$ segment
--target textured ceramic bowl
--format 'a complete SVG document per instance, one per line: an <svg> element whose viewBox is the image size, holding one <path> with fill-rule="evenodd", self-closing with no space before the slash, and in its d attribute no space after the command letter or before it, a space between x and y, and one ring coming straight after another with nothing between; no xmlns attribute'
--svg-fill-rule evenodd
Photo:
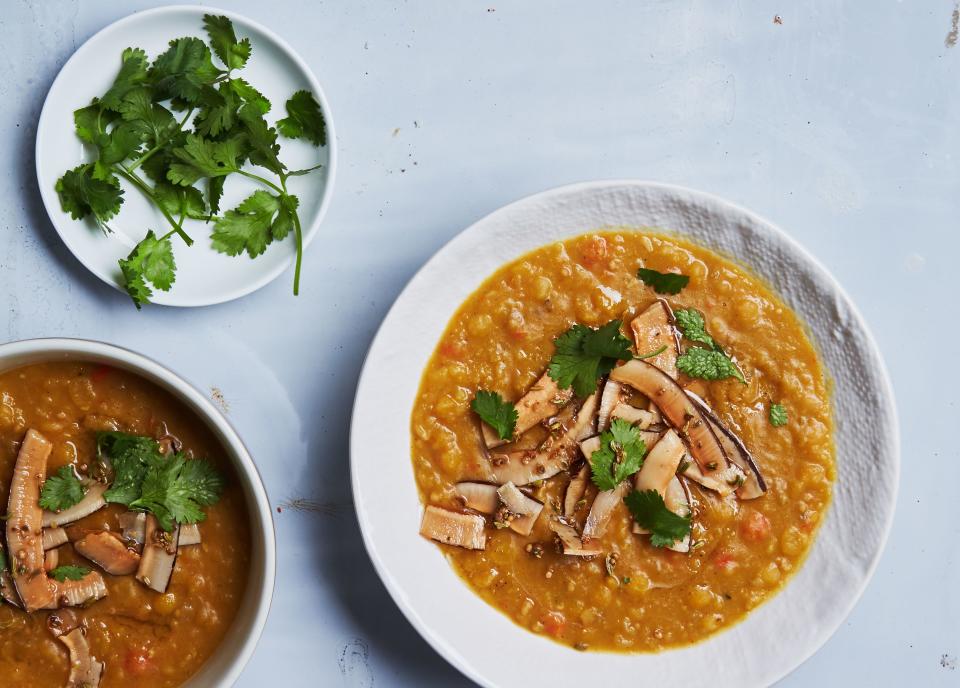
<svg viewBox="0 0 960 688"><path fill-rule="evenodd" d="M273 594L276 563L275 538L271 508L260 476L249 453L236 432L222 415L207 398L175 373L152 360L129 350L96 341L74 339L34 339L0 345L0 370L7 370L34 363L61 360L79 360L100 363L135 373L172 394L206 424L223 447L239 478L249 513L251 538L251 557L247 587L234 621L221 644L198 672L182 688L205 688L230 686L236 681L255 648L266 622Z"/></svg>
<svg viewBox="0 0 960 688"><path fill-rule="evenodd" d="M616 685L633 679L665 686L763 686L777 681L823 645L851 611L875 569L893 518L899 473L899 433L892 391L881 356L861 316L835 279L786 233L748 211L713 196L671 186L641 182L590 182L548 191L508 205L474 224L441 249L410 282L384 321L370 349L357 392L351 434L352 477L355 503L366 546L377 570L400 609L433 647L466 675L485 686L578 685ZM537 247L602 228L651 228L677 234L729 256L765 279L802 318L833 380L838 474L832 503L806 562L784 588L736 625L697 644L653 654L579 653L521 628L478 597L453 571L439 547L417 535L422 511L410 459L410 415L423 370L448 321L466 297L499 267Z"/></svg>

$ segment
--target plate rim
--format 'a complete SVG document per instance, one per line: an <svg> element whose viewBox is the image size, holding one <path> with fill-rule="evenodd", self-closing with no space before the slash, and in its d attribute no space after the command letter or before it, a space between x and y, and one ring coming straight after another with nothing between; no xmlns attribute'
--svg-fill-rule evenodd
<svg viewBox="0 0 960 688"><path fill-rule="evenodd" d="M60 208L54 189L46 189L41 173L41 139L48 113L51 94L60 86L67 68L83 57L87 51L107 34L148 17L168 14L185 13L201 17L208 13L226 16L235 22L246 23L272 42L289 59L296 65L308 83L320 106L326 124L328 160L326 167L326 180L315 216L303 233L303 249L304 255L316 236L330 206L338 168L338 150L334 120L327 96L310 66L288 42L268 27L240 13L208 5L192 5L176 4L135 11L99 29L76 49L59 70L46 93L38 120L34 148L34 167L42 202L48 218L60 240L83 267L109 286L125 295L125 289L107 274L89 265L66 238L51 208ZM186 308L216 305L242 298L264 287L288 270L295 259L295 253L242 287L216 296L174 296L170 293L157 290L149 303L154 306Z"/></svg>
<svg viewBox="0 0 960 688"><path fill-rule="evenodd" d="M714 194L675 184L635 179L614 178L573 183L551 188L519 198L484 215L450 238L424 263L406 283L383 318L364 357L352 407L349 433L351 492L364 546L378 575L397 607L422 638L446 661L468 678L483 686L496 686L470 663L466 662L431 628L426 625L407 601L404 592L381 558L372 533L372 525L365 510L359 478L357 451L359 430L356 416L363 397L374 383L369 379L370 355L385 336L384 332L405 296L424 278L425 273L443 260L455 244L465 241L496 217L559 196L585 191L622 187L646 188L677 196L684 196L726 209L751 220L771 233L799 256L822 278L845 304L863 336L866 347L879 365L877 376L882 394L880 401L891 416L887 431L891 440L892 488L888 499L876 549L855 591L834 623L820 628L808 650L787 662L776 673L771 683L777 682L797 669L824 646L853 611L872 579L887 547L898 503L901 465L901 433L893 385L879 346L863 315L842 285L813 254L777 224L736 203ZM728 632L745 620L741 620L720 633ZM781 587L769 601L784 593ZM685 236L682 230L670 230L678 235ZM517 255L502 264L515 260Z"/></svg>

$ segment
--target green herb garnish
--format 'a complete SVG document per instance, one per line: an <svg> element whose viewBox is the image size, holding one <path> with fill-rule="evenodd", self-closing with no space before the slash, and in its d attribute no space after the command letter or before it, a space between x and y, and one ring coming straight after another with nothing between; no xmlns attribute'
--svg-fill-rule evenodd
<svg viewBox="0 0 960 688"><path fill-rule="evenodd" d="M479 417L496 431L500 439L508 441L512 440L518 417L518 413L512 403L506 401L497 393L479 389L471 403L471 407Z"/></svg>
<svg viewBox="0 0 960 688"><path fill-rule="evenodd" d="M4 549L0 548L0 572L8 570L8 560Z"/></svg>
<svg viewBox="0 0 960 688"><path fill-rule="evenodd" d="M661 495L655 489L645 491L635 491L626 496L624 501L638 524L651 533L651 544L656 547L667 547L683 539L690 533L691 525L691 518L677 515L667 508Z"/></svg>
<svg viewBox="0 0 960 688"><path fill-rule="evenodd" d="M83 485L77 476L72 465L65 465L60 468L55 475L48 477L40 493L39 504L42 508L51 511L62 511L75 505L81 501L85 493Z"/></svg>
<svg viewBox="0 0 960 688"><path fill-rule="evenodd" d="M590 458L593 483L601 490L611 490L641 468L646 451L646 446L640 435L640 431L627 421L618 418L613 420L609 428L600 435L600 449L594 451Z"/></svg>
<svg viewBox="0 0 960 688"><path fill-rule="evenodd" d="M665 345L651 352L641 355L634 356L634 358L643 360L655 357L667 350L667 345Z"/></svg>
<svg viewBox="0 0 960 688"><path fill-rule="evenodd" d="M279 159L278 135L305 140L318 147L326 145L326 127L319 104L309 91L298 91L286 102L287 116L271 127L264 118L272 104L254 87L234 74L246 66L253 50L248 38L238 39L230 18L205 14L203 21L210 45L197 37L177 38L151 63L143 49L129 48L122 52L120 68L110 88L98 99L73 113L77 136L94 150L94 160L66 172L55 185L62 206L76 221L90 217L103 231L110 232L108 223L118 215L124 200L121 179L135 187L159 209L170 229L166 233L147 230L144 238L118 265L126 288L138 309L153 296L153 290L169 291L177 277L171 238L176 234L189 246L194 242L187 232L187 219L212 223L212 247L232 257L244 253L255 259L272 243L293 234L297 251L293 292L298 294L302 259L302 229L298 213L299 199L287 189L287 179L318 169L291 170ZM226 178L243 176L262 186L233 209L219 214ZM272 174L254 172L249 166L260 167Z"/></svg>
<svg viewBox="0 0 960 688"><path fill-rule="evenodd" d="M75 581L80 581L87 575L91 573L91 569L82 566L70 565L59 566L50 571L49 575L56 580L60 582L64 582L68 580Z"/></svg>
<svg viewBox="0 0 960 688"><path fill-rule="evenodd" d="M715 341L706 331L704 319L701 313L694 309L686 309L684 310L677 310L674 314L679 328L685 338L693 342L698 342L706 345L711 349L718 349Z"/></svg>
<svg viewBox="0 0 960 688"><path fill-rule="evenodd" d="M104 494L105 501L123 504L131 509L151 512L165 531L172 531L175 523L196 523L206 518L201 507L212 505L218 501L223 488L223 479L205 459L187 459L183 454L163 455L157 442L151 438L116 432L104 432L97 436L98 455L109 467L113 475L111 487Z"/></svg>
<svg viewBox="0 0 960 688"><path fill-rule="evenodd" d="M677 368L691 377L714 381L733 377L745 384L745 379L741 371L731 359L723 352L696 347L692 347L677 359Z"/></svg>
<svg viewBox="0 0 960 688"><path fill-rule="evenodd" d="M637 277L647 285L654 289L655 293L675 295L681 291L689 282L689 276L676 273L663 273L647 268L639 268L637 272Z"/></svg>
<svg viewBox="0 0 960 688"><path fill-rule="evenodd" d="M578 324L575 325L555 339L556 352L550 361L548 373L557 383L560 388L565 389L572 387L578 396L587 397L595 391L600 377L609 373L619 360L629 361L633 358L630 348L630 341L621 333L621 320L613 320L597 330Z"/></svg>
<svg viewBox="0 0 960 688"><path fill-rule="evenodd" d="M770 405L768 415L770 424L775 427L780 427L784 425L788 422L788 416L787 411L783 405L779 403L774 403Z"/></svg>

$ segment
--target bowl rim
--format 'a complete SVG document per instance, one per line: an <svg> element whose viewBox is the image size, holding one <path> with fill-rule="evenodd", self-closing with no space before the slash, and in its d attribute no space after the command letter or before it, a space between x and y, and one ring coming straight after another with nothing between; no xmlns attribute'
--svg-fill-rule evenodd
<svg viewBox="0 0 960 688"><path fill-rule="evenodd" d="M265 36L296 65L306 79L321 109L326 125L328 160L326 167L326 180L315 217L303 233L303 249L304 255L316 236L331 204L338 167L338 150L335 125L328 99L318 79L308 64L285 39L261 23L237 12L207 5L193 5L175 4L136 11L121 18L98 30L78 47L62 66L47 91L38 120L34 145L34 167L42 201L48 217L60 239L80 264L106 284L123 293L123 287L115 282L108 274L91 266L75 251L74 246L63 238L51 208L60 208L53 188L47 188L42 177L41 164L42 133L47 119L53 115L48 114L49 97L60 84L70 66L82 59L95 43L113 31L122 31L127 25L148 17L185 12L201 16L208 13L223 15L238 23L245 23ZM249 295L270 283L291 267L296 255L291 256L244 286L214 298L198 298L186 294L173 301L166 301L154 305L174 307L197 307L221 304Z"/></svg>
<svg viewBox="0 0 960 688"><path fill-rule="evenodd" d="M877 546L856 589L843 606L843 612L834 623L821 626L816 638L803 653L778 671L772 683L783 679L812 657L836 632L858 603L874 575L889 540L898 501L901 466L901 433L893 385L876 340L860 310L840 283L826 267L801 244L778 225L755 212L715 194L675 184L628 178L613 178L578 182L551 188L516 199L484 215L450 238L426 261L406 283L383 318L366 354L360 372L352 411L350 435L351 490L364 545L378 575L406 619L437 653L464 675L480 685L494 686L477 668L463 658L418 615L398 581L388 569L380 554L362 494L356 449L360 435L357 416L368 387L376 386L368 374L371 367L370 353L381 347L387 328L404 297L460 243L467 240L500 215L508 216L523 208L548 200L587 191L609 189L615 187L634 187L692 199L715 208L724 208L761 226L810 266L811 271L826 282L848 309L878 365L877 376L890 419L888 431L891 440L892 486L887 512L880 528ZM782 587L767 602L782 595ZM501 266L517 258L522 252L504 261ZM680 236L685 236L682 230L668 229ZM579 234L562 234L563 240ZM748 615L720 634L743 622Z"/></svg>
<svg viewBox="0 0 960 688"><path fill-rule="evenodd" d="M215 678L217 685L228 686L234 684L251 658L262 634L271 609L276 579L276 536L272 510L261 475L250 453L237 432L219 409L196 388L177 373L151 358L130 349L105 342L82 338L51 337L26 339L0 344L0 372L35 363L63 360L88 360L110 362L164 389L183 403L203 422L216 432L230 461L253 498L253 503L248 504L251 526L259 530L263 541L262 571L256 572L251 561L251 573L261 573L262 579L256 606L225 670ZM27 357L34 360L7 365L7 361L17 357ZM222 642L197 672L223 647ZM251 594L249 585L254 582L251 574L244 596ZM185 686L193 685L196 675L187 679Z"/></svg>

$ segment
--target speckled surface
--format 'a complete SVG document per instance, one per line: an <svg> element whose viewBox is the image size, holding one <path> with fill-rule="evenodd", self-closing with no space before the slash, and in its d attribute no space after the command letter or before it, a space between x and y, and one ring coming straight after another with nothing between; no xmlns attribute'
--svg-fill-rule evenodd
<svg viewBox="0 0 960 688"><path fill-rule="evenodd" d="M76 46L107 23L149 3L7 1L0 15L0 145L6 170L0 177L0 339L50 335L95 337L131 347L166 363L209 393L216 388L257 460L276 507L280 570L273 614L240 686L454 686L466 683L418 638L391 602L366 559L349 499L347 428L357 374L370 339L393 298L418 267L457 231L505 202L560 184L594 178L652 178L711 191L754 210L784 228L821 260L849 291L873 329L892 375L905 443L898 512L889 544L870 587L836 637L781 685L957 685L960 642L955 467L960 454L950 440L960 376L953 364L960 275L954 267L960 206L960 47L950 47L956 7L951 1L858 3L678 0L597 4L580 2L223 2L282 34L309 62L324 85L337 119L341 158L337 192L321 236L306 256L303 293L294 300L285 278L236 303L189 311L155 308L140 313L80 266L59 242L41 206L34 176L33 134L46 88ZM303 512L282 505L298 497L314 501L321 509Z"/></svg>

